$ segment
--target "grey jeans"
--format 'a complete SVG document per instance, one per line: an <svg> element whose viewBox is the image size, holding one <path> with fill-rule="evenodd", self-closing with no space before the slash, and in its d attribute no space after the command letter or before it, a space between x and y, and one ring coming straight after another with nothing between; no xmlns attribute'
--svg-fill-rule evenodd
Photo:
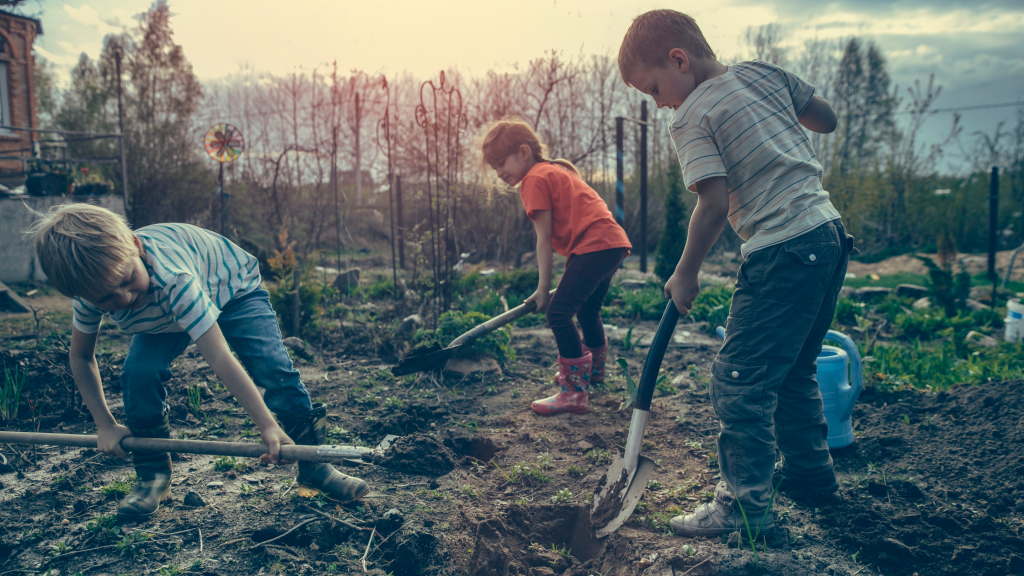
<svg viewBox="0 0 1024 576"><path fill-rule="evenodd" d="M746 513L765 511L770 499L777 444L784 458L787 477L811 477L831 472L832 463L827 444L827 428L821 396L816 379L816 360L833 319L853 243L839 220L833 220L781 244L753 251L741 266L727 324L726 340L712 367L710 396L721 426L718 443L721 474L730 491L742 503Z"/></svg>

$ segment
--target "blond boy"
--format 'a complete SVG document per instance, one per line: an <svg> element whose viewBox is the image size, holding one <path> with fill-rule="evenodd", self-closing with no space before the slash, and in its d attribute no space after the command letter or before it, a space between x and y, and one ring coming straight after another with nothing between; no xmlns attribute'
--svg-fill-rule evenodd
<svg viewBox="0 0 1024 576"><path fill-rule="evenodd" d="M757 61L726 66L718 62L692 17L672 10L657 10L640 15L631 25L620 48L618 64L624 82L655 99L657 105L674 111L668 128L682 168L685 186L698 194L683 255L664 289L682 315L687 313L700 289L696 274L727 220L743 241L743 259L730 311L725 342L712 367L711 398L720 422L719 455L722 480L715 489L715 500L671 521L674 532L687 536L712 536L738 531L744 526L742 512L766 534L775 526L771 505L777 447L784 456L777 472L783 488L829 493L838 489L827 445L827 427L816 379L816 359L833 316L853 244L821 184L821 168L803 129L824 133L835 130L836 116L827 102L814 94L814 88L780 67Z"/></svg>
<svg viewBox="0 0 1024 576"><path fill-rule="evenodd" d="M123 218L107 210L87 204L56 205L32 227L38 258L53 287L74 300L70 363L75 382L96 423L100 451L127 457L119 442L125 437L169 438L165 382L171 378L170 364L192 342L259 429L270 451L261 460L277 463L281 444L319 444L325 441L326 409L313 404L282 343L280 331L266 291L262 288L257 260L222 236L187 224L156 224L131 232ZM118 516L139 519L150 518L170 492L172 468L168 452L133 452L137 480L118 508ZM127 427L116 422L106 403L94 351L97 333L104 315L133 338L120 375ZM300 462L298 480L342 501L359 498L369 490L365 482L339 473L329 464ZM276 412L284 427L276 422L270 410ZM266 389L265 397L260 396L257 385Z"/></svg>

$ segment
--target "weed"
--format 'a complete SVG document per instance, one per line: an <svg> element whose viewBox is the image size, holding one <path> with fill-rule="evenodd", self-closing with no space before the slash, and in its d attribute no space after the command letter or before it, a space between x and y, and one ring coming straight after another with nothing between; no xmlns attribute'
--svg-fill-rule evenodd
<svg viewBox="0 0 1024 576"><path fill-rule="evenodd" d="M839 323L846 325L854 325L856 321L856 316L862 316L864 312L865 303L856 301L849 298L842 298L837 302L835 318Z"/></svg>
<svg viewBox="0 0 1024 576"><path fill-rule="evenodd" d="M171 565L163 566L158 569L157 574L160 576L180 576L186 573L186 571L182 571L178 566L173 564Z"/></svg>
<svg viewBox="0 0 1024 576"><path fill-rule="evenodd" d="M551 499L552 502L556 504L562 504L571 502L572 496L572 492L567 489L568 488L563 488L556 493Z"/></svg>
<svg viewBox="0 0 1024 576"><path fill-rule="evenodd" d="M585 453L585 457L595 465L607 464L611 462L612 458L610 450L595 448Z"/></svg>
<svg viewBox="0 0 1024 576"><path fill-rule="evenodd" d="M245 462L243 458L236 458L232 456L224 456L217 458L214 462L214 469L219 472L226 472L230 470L243 471L245 468Z"/></svg>
<svg viewBox="0 0 1024 576"><path fill-rule="evenodd" d="M0 417L5 421L9 421L15 419L17 415L18 407L27 375L27 368L20 368L16 365L13 371L9 370L5 363L4 368L4 379L2 388L0 388Z"/></svg>
<svg viewBox="0 0 1024 576"><path fill-rule="evenodd" d="M97 538L102 541L110 541L120 537L120 527L117 526L117 519L116 515L101 515L86 524L87 531L98 534Z"/></svg>
<svg viewBox="0 0 1024 576"><path fill-rule="evenodd" d="M707 321L707 331L712 334L718 325L725 325L735 288L729 285L717 286L702 291L698 294L688 315L694 322Z"/></svg>
<svg viewBox="0 0 1024 576"><path fill-rule="evenodd" d="M697 440L686 441L685 445L690 449L693 450L702 450L702 443Z"/></svg>
<svg viewBox="0 0 1024 576"><path fill-rule="evenodd" d="M620 411L630 407L634 404L638 392L638 388L629 371L628 362L622 358L618 358L616 362L619 366L623 374L627 387L626 397L620 405L619 409Z"/></svg>
<svg viewBox="0 0 1024 576"><path fill-rule="evenodd" d="M705 503L712 502L715 498L714 491L701 491L698 497L700 502Z"/></svg>
<svg viewBox="0 0 1024 576"><path fill-rule="evenodd" d="M908 415L905 414L901 416L903 421L906 425L910 425L911 423L910 419Z"/></svg>
<svg viewBox="0 0 1024 576"><path fill-rule="evenodd" d="M137 530L123 536L116 546L122 556L134 558L145 553L143 546L146 541L150 540L151 535Z"/></svg>
<svg viewBox="0 0 1024 576"><path fill-rule="evenodd" d="M652 478L648 481L647 488L651 490L660 490L662 487L662 483L659 481Z"/></svg>
<svg viewBox="0 0 1024 576"><path fill-rule="evenodd" d="M744 509L741 503L734 493L733 497L740 508L747 534L753 552L755 568L758 566L758 559L756 547L756 539L760 534L763 523L769 512L771 512L775 496L782 481L782 478L775 486L772 493L767 507L757 527L757 531L752 533L750 525Z"/></svg>
<svg viewBox="0 0 1024 576"><path fill-rule="evenodd" d="M479 500L479 495L475 488L471 485L463 485L460 490L463 494L470 498L474 500Z"/></svg>
<svg viewBox="0 0 1024 576"><path fill-rule="evenodd" d="M400 398L392 396L387 398L384 403L384 407L391 409L396 409L401 407L403 402Z"/></svg>
<svg viewBox="0 0 1024 576"><path fill-rule="evenodd" d="M515 500L515 504L521 506L525 506L529 504L531 500L528 498L524 496L517 496Z"/></svg>
<svg viewBox="0 0 1024 576"><path fill-rule="evenodd" d="M656 381L655 388L656 394L663 395L678 395L678 390L676 387L671 385L669 375L665 373L660 373Z"/></svg>
<svg viewBox="0 0 1024 576"><path fill-rule="evenodd" d="M511 394L512 399L513 398L519 398L521 394L518 388L514 388Z"/></svg>
<svg viewBox="0 0 1024 576"><path fill-rule="evenodd" d="M240 494L244 497L252 496L254 489L251 485L245 484L241 484L239 487Z"/></svg>
<svg viewBox="0 0 1024 576"><path fill-rule="evenodd" d="M627 331L627 333L623 341L622 347L624 351L629 351L638 346L643 339L648 334L643 334L638 337L634 342L632 339L632 335L634 327L632 325Z"/></svg>
<svg viewBox="0 0 1024 576"><path fill-rule="evenodd" d="M118 496L122 497L127 495L131 489L132 480L128 480L126 481L115 481L101 487L101 493L107 496Z"/></svg>
<svg viewBox="0 0 1024 576"><path fill-rule="evenodd" d="M553 467L554 458L547 452L543 452L537 456L538 466L542 469L549 469Z"/></svg>
<svg viewBox="0 0 1024 576"><path fill-rule="evenodd" d="M72 549L64 542L59 542L51 548L50 555L56 557L66 553Z"/></svg>
<svg viewBox="0 0 1024 576"><path fill-rule="evenodd" d="M681 551L689 557L693 557L699 553L697 549L689 544L681 546Z"/></svg>
<svg viewBox="0 0 1024 576"><path fill-rule="evenodd" d="M525 484L531 484L537 482L548 482L552 479L547 476L539 469L525 463L520 462L511 467L507 474L495 461L491 461L510 485L516 485L521 482Z"/></svg>
<svg viewBox="0 0 1024 576"><path fill-rule="evenodd" d="M573 464L568 467L567 471L570 476L575 477L580 477L585 476L586 470L579 466Z"/></svg>
<svg viewBox="0 0 1024 576"><path fill-rule="evenodd" d="M645 501L642 500L636 504L636 510L640 511L641 512L646 512L649 506L649 503Z"/></svg>
<svg viewBox="0 0 1024 576"><path fill-rule="evenodd" d="M198 384L190 384L187 386L188 404L191 411L196 417L201 417L201 399L200 388Z"/></svg>

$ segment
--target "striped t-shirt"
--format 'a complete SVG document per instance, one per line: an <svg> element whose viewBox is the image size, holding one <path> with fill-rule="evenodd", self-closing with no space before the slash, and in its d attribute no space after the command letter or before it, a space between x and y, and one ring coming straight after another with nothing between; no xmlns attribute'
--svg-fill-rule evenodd
<svg viewBox="0 0 1024 576"><path fill-rule="evenodd" d="M822 170L811 145L797 118L804 110L814 94L814 88L796 76L776 66L760 61L732 65L723 75L701 83L676 111L669 126L682 169L684 183L689 190L696 192L696 182L711 177L726 176L729 193L729 222L744 243L740 251L745 258L752 251L784 242L829 221L841 218L821 184Z"/></svg>
<svg viewBox="0 0 1024 576"><path fill-rule="evenodd" d="M261 286L258 260L224 237L192 225L172 223L147 226L134 231L144 250L143 262L150 276L150 285L144 306L136 310L128 309L107 313L79 298L75 298L73 305L73 325L84 334L97 332L104 313L124 332L137 333L187 332L194 342L216 322L222 308L233 299Z"/></svg>

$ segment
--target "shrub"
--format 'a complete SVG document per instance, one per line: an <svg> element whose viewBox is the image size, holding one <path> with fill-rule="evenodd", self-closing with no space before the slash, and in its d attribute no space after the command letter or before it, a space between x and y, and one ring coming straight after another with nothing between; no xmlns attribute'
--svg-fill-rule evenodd
<svg viewBox="0 0 1024 576"><path fill-rule="evenodd" d="M856 317L863 314L864 303L848 298L842 298L837 302L835 318L839 323L846 325L856 325Z"/></svg>
<svg viewBox="0 0 1024 576"><path fill-rule="evenodd" d="M687 208L683 198L683 188L680 181L680 170L677 164L673 162L667 173L668 188L665 201L665 224L658 245L656 255L655 274L665 282L672 275L682 255L687 238L687 230L685 221L687 216Z"/></svg>
<svg viewBox="0 0 1024 576"><path fill-rule="evenodd" d="M426 344L436 342L442 346L446 346L453 340L474 327L487 321L491 318L478 312L468 312L464 314L456 309L442 314L438 322L437 330L428 330L422 329L417 332L415 339L417 343ZM477 339L460 351L459 356L476 354L492 356L503 365L516 360L515 349L510 345L511 337L511 329L507 325Z"/></svg>
<svg viewBox="0 0 1024 576"><path fill-rule="evenodd" d="M720 325L724 326L727 321L733 293L736 289L728 284L709 288L701 291L695 299L689 314L690 318L695 321L707 321L707 332L713 334L716 327Z"/></svg>

